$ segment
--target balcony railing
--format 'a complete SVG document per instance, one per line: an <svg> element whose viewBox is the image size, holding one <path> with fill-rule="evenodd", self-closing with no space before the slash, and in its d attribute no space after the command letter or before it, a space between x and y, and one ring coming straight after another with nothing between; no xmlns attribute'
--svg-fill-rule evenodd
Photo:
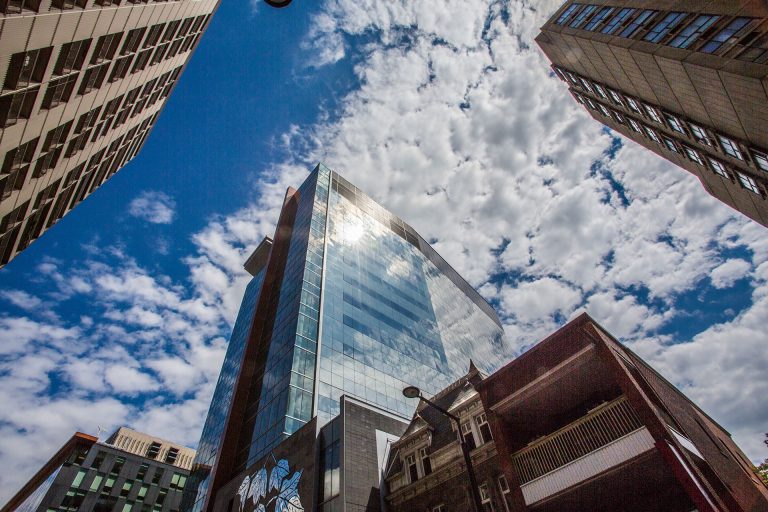
<svg viewBox="0 0 768 512"><path fill-rule="evenodd" d="M641 422L623 396L602 406L576 421L541 439L514 454L512 460L522 485L553 471L643 427Z"/></svg>

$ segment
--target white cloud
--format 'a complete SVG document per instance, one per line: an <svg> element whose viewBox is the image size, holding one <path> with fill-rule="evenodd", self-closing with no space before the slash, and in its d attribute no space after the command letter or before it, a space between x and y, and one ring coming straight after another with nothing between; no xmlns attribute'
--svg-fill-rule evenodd
<svg viewBox="0 0 768 512"><path fill-rule="evenodd" d="M749 272L751 268L751 264L743 259L733 258L724 262L713 270L710 275L713 286L719 289L731 287L738 280L746 276Z"/></svg>
<svg viewBox="0 0 768 512"><path fill-rule="evenodd" d="M169 224L173 222L176 214L175 210L176 206L175 201L165 193L157 191L144 191L131 201L129 205L129 214L133 216L155 224Z"/></svg>
<svg viewBox="0 0 768 512"><path fill-rule="evenodd" d="M26 310L35 310L39 308L43 305L42 301L38 298L33 296L26 292L21 290L8 290L0 292L0 296L19 308Z"/></svg>

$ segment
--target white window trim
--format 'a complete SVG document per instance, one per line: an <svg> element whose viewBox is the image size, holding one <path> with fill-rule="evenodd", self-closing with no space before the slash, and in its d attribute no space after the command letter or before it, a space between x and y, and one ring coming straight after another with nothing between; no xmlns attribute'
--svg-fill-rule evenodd
<svg viewBox="0 0 768 512"><path fill-rule="evenodd" d="M742 187L756 194L761 195L761 193L756 181L752 177L737 171L737 175L740 183Z"/></svg>
<svg viewBox="0 0 768 512"><path fill-rule="evenodd" d="M727 137L718 134L718 138L725 153L730 156L738 159L743 161L744 160L742 152L739 147L737 142ZM731 149L734 152L729 152L727 148Z"/></svg>

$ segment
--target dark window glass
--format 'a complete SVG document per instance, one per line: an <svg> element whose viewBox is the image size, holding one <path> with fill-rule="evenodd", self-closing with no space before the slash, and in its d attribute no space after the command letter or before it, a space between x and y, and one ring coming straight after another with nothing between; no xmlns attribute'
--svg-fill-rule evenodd
<svg viewBox="0 0 768 512"><path fill-rule="evenodd" d="M27 10L36 12L39 10L40 0L0 0L0 12L7 14L20 13L24 10Z"/></svg>
<svg viewBox="0 0 768 512"><path fill-rule="evenodd" d="M609 34L613 34L616 30L619 27L632 15L637 11L637 9L631 8L623 8L611 19L601 31L603 33Z"/></svg>
<svg viewBox="0 0 768 512"><path fill-rule="evenodd" d="M123 457L117 457L110 471L110 474L117 475L121 472L122 469L126 459ZM102 154L98 154L98 159L100 159ZM103 150L102 152L99 153L103 153Z"/></svg>
<svg viewBox="0 0 768 512"><path fill-rule="evenodd" d="M119 45L123 33L115 33L99 37L97 41L95 49L91 59L91 64L97 64L107 60L111 60L114 56Z"/></svg>
<svg viewBox="0 0 768 512"><path fill-rule="evenodd" d="M71 9L77 7L84 8L86 4L86 0L52 0L51 5L53 7L61 9Z"/></svg>
<svg viewBox="0 0 768 512"><path fill-rule="evenodd" d="M687 48L695 41L714 23L719 19L719 16L707 15L700 15L690 24L686 27L674 38L669 42L670 46L681 48Z"/></svg>
<svg viewBox="0 0 768 512"><path fill-rule="evenodd" d="M590 22L586 26L584 30L593 31L614 11L614 7L604 7L598 12Z"/></svg>
<svg viewBox="0 0 768 512"><path fill-rule="evenodd" d="M574 3L569 6L561 15L556 21L555 23L559 25L563 25L574 12L574 11L583 5L579 3Z"/></svg>
<svg viewBox="0 0 768 512"><path fill-rule="evenodd" d="M98 89L101 87L106 77L109 66L109 62L90 68L85 72L79 89L78 94L83 95L93 90Z"/></svg>
<svg viewBox="0 0 768 512"><path fill-rule="evenodd" d="M51 130L50 130L46 136L42 149L43 152L49 151L50 149L63 144L68 136L73 123L71 121Z"/></svg>
<svg viewBox="0 0 768 512"><path fill-rule="evenodd" d="M683 21L687 15L687 14L679 12L671 12L655 25L643 39L650 42L660 42L666 35Z"/></svg>
<svg viewBox="0 0 768 512"><path fill-rule="evenodd" d="M18 92L0 97L0 126L8 126L14 124L20 119L27 119L30 117L37 94L40 87L34 87L36 88L23 90Z"/></svg>
<svg viewBox="0 0 768 512"><path fill-rule="evenodd" d="M147 28L137 28L129 31L125 41L121 50L121 55L126 55L133 52L137 51L139 47Z"/></svg>
<svg viewBox="0 0 768 512"><path fill-rule="evenodd" d="M61 75L76 71L81 69L91 43L91 39L64 44L61 49L54 70L54 74Z"/></svg>
<svg viewBox="0 0 768 512"><path fill-rule="evenodd" d="M750 22L752 18L740 17L730 22L726 27L719 32L706 44L699 50L706 53L713 53L717 50Z"/></svg>
<svg viewBox="0 0 768 512"><path fill-rule="evenodd" d="M9 89L14 89L27 87L33 84L42 82L43 76L52 52L52 47L16 53L12 55L4 84L4 88Z"/></svg>
<svg viewBox="0 0 768 512"><path fill-rule="evenodd" d="M164 474L164 469L162 468L156 468L152 479L152 483L155 484L159 484Z"/></svg>
<svg viewBox="0 0 768 512"><path fill-rule="evenodd" d="M77 80L77 75L70 75L51 81L49 84L42 102L41 108L46 109L51 109L62 103L69 101L70 98Z"/></svg>
<svg viewBox="0 0 768 512"><path fill-rule="evenodd" d="M628 38L633 36L639 29L645 27L649 23L653 15L658 11L652 10L644 10L635 18L634 18L620 34L620 36Z"/></svg>
<svg viewBox="0 0 768 512"><path fill-rule="evenodd" d="M149 32L145 41L143 47L146 48L153 46L157 43L162 33L165 24L159 24L152 26L149 30Z"/></svg>

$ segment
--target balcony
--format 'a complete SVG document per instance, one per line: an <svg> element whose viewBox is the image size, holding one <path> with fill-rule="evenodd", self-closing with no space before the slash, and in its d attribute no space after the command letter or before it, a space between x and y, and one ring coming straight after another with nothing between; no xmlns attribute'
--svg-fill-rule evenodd
<svg viewBox="0 0 768 512"><path fill-rule="evenodd" d="M553 496L573 486L586 481L608 470L654 449L654 440L623 396L591 411L587 415L549 435L534 442L511 457L519 478L526 504L531 505Z"/></svg>

